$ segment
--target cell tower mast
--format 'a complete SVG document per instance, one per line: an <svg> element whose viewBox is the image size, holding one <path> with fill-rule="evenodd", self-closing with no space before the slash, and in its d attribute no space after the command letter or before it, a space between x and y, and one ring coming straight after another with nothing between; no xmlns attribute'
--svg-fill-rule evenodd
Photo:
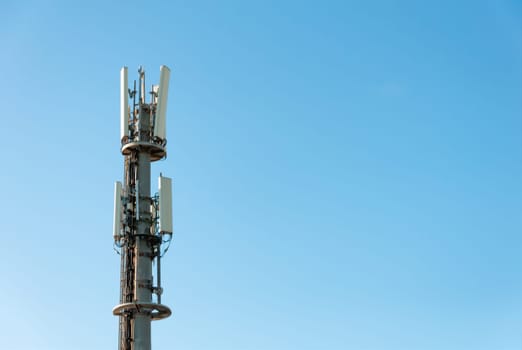
<svg viewBox="0 0 522 350"><path fill-rule="evenodd" d="M140 67L138 71L139 75L138 90L135 81L132 90L128 86L128 71L126 66L121 69L120 114L120 127L121 151L124 157L124 181L115 183L114 228L114 242L121 257L120 286L120 304L113 308L113 314L119 317L119 350L151 350L151 321L165 318L171 316L171 310L166 306L161 304L161 258L168 248L172 235L172 212L171 179L160 175L158 193L151 196L151 162L166 158L166 112L170 71L168 67L160 66L160 85L153 85L150 93L150 99L148 103L145 88L145 71ZM153 275L153 262L157 268Z"/></svg>

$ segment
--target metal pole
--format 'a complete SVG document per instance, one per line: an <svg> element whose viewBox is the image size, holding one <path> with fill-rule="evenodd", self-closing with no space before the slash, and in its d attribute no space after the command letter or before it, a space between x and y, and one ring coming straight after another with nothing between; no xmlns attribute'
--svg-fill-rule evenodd
<svg viewBox="0 0 522 350"><path fill-rule="evenodd" d="M171 224L166 226L171 228L161 231L156 227L158 218L155 212L153 217L152 209L158 209L159 197L151 197L151 162L163 159L166 155L165 145L167 141L153 134L152 124L157 106L154 100L149 105L145 101L144 94L145 72L140 66L140 76L138 102L133 104L132 117L128 132L122 139L122 153L125 157L125 165L123 194L117 198L123 219L117 224L121 225L119 230L115 227L115 243L120 249L121 259L120 304L113 308L113 314L119 317L119 350L151 350L151 321L164 319L172 314L170 308L161 304L161 292L160 259L163 234L172 234ZM157 286L153 285L152 267L154 259L157 259ZM136 99L136 81L130 97ZM152 293L157 293L157 302L152 301ZM170 203L159 207L170 208ZM127 91L127 85L121 87ZM127 119L127 113L121 114ZM171 218L170 213L164 214Z"/></svg>
<svg viewBox="0 0 522 350"><path fill-rule="evenodd" d="M152 300L152 268L153 248L150 240L151 236L151 229L152 221L150 209L151 205L150 190L150 179L151 175L150 166L150 154L146 151L140 151L138 154L138 160L137 177L139 180L137 191L140 197L135 199L139 205L140 211L137 215L137 224L135 264L135 301L138 303L150 303ZM137 310L134 321L133 328L134 350L151 350L151 324L150 311L146 310ZM148 135L150 127L150 122L149 111L145 108L140 108L140 130L139 128L140 135Z"/></svg>

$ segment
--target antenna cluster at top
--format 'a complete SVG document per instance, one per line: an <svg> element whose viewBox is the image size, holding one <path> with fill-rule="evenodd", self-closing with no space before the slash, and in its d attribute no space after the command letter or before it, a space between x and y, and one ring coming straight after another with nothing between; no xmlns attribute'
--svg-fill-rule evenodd
<svg viewBox="0 0 522 350"><path fill-rule="evenodd" d="M122 145L122 153L126 155L138 147L143 148L149 147L151 151L152 160L157 160L163 158L166 154L166 116L168 92L170 75L170 69L166 66L162 65L160 68L160 80L158 85L152 85L148 92L146 91L145 76L145 70L140 66L138 70L139 77L139 81L134 80L132 88L128 87L128 67L121 68L120 77L120 137ZM149 99L146 98L150 95Z"/></svg>

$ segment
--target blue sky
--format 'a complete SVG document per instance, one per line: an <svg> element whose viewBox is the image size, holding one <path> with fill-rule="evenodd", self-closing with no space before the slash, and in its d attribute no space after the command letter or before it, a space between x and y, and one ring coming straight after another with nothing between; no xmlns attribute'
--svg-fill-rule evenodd
<svg viewBox="0 0 522 350"><path fill-rule="evenodd" d="M0 259L2 317L0 321L0 348L12 350L117 349L117 319L110 312L118 302L119 259L112 249L113 182L122 178L124 160L119 152L119 68L128 65L130 78L136 78L138 65L144 65L149 83L157 81L161 63L172 68L168 114L168 159L153 165L153 178L161 173L174 179L175 239L163 263L164 302L173 308L174 317L153 324L153 349L220 350L348 350L521 350L522 344L522 3L518 1L220 1L108 2L6 1L0 14L0 100L2 104L2 169L0 173L3 250Z"/></svg>

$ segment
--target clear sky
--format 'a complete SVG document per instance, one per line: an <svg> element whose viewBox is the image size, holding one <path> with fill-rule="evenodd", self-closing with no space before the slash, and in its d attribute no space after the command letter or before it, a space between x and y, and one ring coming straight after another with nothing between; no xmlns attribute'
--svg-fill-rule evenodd
<svg viewBox="0 0 522 350"><path fill-rule="evenodd" d="M66 350L117 349L117 318L110 313L119 296L119 259L112 247L113 182L122 178L123 158L119 152L119 69L126 64L131 79L136 78L138 65L144 65L149 83L157 82L161 63L172 68L168 113L168 159L153 165L153 179L161 173L174 179L175 238L163 263L164 302L175 311L172 317L152 324L154 350L522 350L522 2L505 0L441 1L48 1L4 0L0 7L0 78L2 170L0 174L2 230L0 348L8 350Z"/></svg>

